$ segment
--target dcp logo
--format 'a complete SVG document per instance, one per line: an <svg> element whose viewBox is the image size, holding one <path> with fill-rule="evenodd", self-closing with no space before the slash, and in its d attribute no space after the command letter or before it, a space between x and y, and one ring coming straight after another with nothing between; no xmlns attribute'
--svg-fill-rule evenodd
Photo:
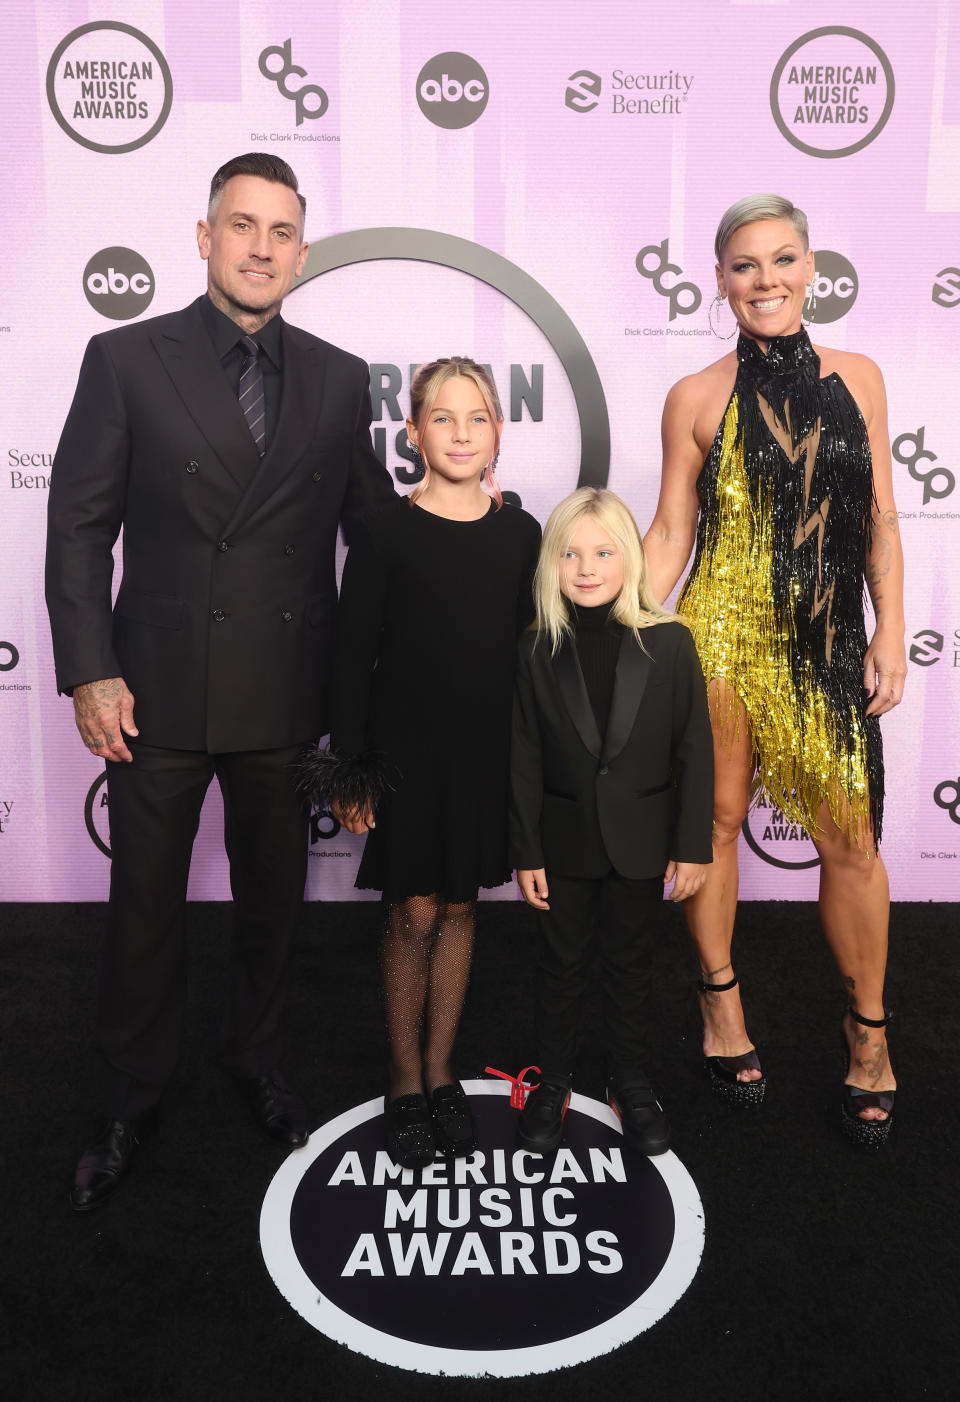
<svg viewBox="0 0 960 1402"><path fill-rule="evenodd" d="M151 269L143 257L133 250L118 245L101 250L90 259L83 273L84 292L89 303L100 314L114 320L127 320L139 315L149 306L154 294L154 277Z"/></svg>
<svg viewBox="0 0 960 1402"><path fill-rule="evenodd" d="M329 100L326 91L316 84L303 84L296 88L291 88L287 81L290 74L303 78L308 75L305 69L292 62L292 41L289 37L282 45L269 46L262 51L259 57L259 67L263 76L276 84L281 94L295 103L296 125L300 126L305 119L313 120L322 117L328 108Z"/></svg>
<svg viewBox="0 0 960 1402"><path fill-rule="evenodd" d="M930 629L920 630L914 638L909 651L909 660L917 665L927 667L936 664L940 659L944 645L944 638L942 634Z"/></svg>
<svg viewBox="0 0 960 1402"><path fill-rule="evenodd" d="M933 797L937 806L947 811L952 822L960 826L960 776L955 780L949 780L941 782L934 791Z"/></svg>
<svg viewBox="0 0 960 1402"><path fill-rule="evenodd" d="M688 315L696 311L701 305L702 297L699 288L690 281L679 282L675 280L668 286L664 279L667 273L675 278L683 273L683 268L669 261L669 241L666 237L659 245L646 245L636 256L636 266L639 273L652 281L657 292L669 300L669 321L674 320L677 314Z"/></svg>
<svg viewBox="0 0 960 1402"><path fill-rule="evenodd" d="M0 641L0 671L9 671L14 669L18 665L20 658L19 651L12 642Z"/></svg>
<svg viewBox="0 0 960 1402"><path fill-rule="evenodd" d="M816 268L809 296L804 307L807 319L818 324L833 322L844 316L853 306L858 295L859 285L857 273L849 260L839 253L827 250L818 250L815 255Z"/></svg>
<svg viewBox="0 0 960 1402"><path fill-rule="evenodd" d="M932 290L932 301L938 305L950 308L960 304L960 268L949 266L938 271Z"/></svg>
<svg viewBox="0 0 960 1402"><path fill-rule="evenodd" d="M422 112L433 124L446 129L462 129L479 119L487 105L489 90L487 76L478 62L468 55L457 52L446 52L433 57L422 68L417 80L417 100Z"/></svg>
<svg viewBox="0 0 960 1402"><path fill-rule="evenodd" d="M894 440L891 447L893 457L908 468L910 476L923 484L923 504L927 505L932 498L945 498L953 492L955 485L955 477L951 471L943 467L932 468L924 473L917 465L922 460L937 462L937 455L924 448L925 426L921 426L915 433L904 433Z"/></svg>
<svg viewBox="0 0 960 1402"><path fill-rule="evenodd" d="M565 105L574 111L582 113L595 109L598 105L602 87L602 81L600 76L588 70L579 70L569 76L565 96Z"/></svg>

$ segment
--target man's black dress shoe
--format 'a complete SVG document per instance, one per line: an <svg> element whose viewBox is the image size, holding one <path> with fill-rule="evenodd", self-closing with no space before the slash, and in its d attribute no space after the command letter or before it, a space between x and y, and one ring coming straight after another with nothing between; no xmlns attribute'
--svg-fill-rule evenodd
<svg viewBox="0 0 960 1402"><path fill-rule="evenodd" d="M70 1197L71 1207L77 1211L87 1211L99 1205L113 1190L129 1166L134 1153L140 1143L140 1130L131 1123L119 1121L102 1121L99 1127L102 1132L95 1143L83 1153L77 1165Z"/></svg>
<svg viewBox="0 0 960 1402"><path fill-rule="evenodd" d="M607 1091L608 1102L621 1122L624 1138L630 1146L645 1156L656 1156L667 1151L670 1141L670 1125L650 1085L639 1081L630 1081L611 1085Z"/></svg>
<svg viewBox="0 0 960 1402"><path fill-rule="evenodd" d="M269 1135L292 1148L302 1147L308 1140L306 1108L299 1095L293 1090L279 1071L270 1071L254 1077L244 1078L241 1082L258 1122Z"/></svg>
<svg viewBox="0 0 960 1402"><path fill-rule="evenodd" d="M531 1092L521 1113L518 1128L518 1141L523 1148L541 1154L550 1153L557 1149L562 1139L563 1125L569 1102L572 1079L544 1077L537 1089Z"/></svg>

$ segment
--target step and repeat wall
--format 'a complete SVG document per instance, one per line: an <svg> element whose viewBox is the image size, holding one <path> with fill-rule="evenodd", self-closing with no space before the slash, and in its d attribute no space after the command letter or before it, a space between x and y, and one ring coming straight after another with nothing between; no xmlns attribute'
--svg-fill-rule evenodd
<svg viewBox="0 0 960 1402"><path fill-rule="evenodd" d="M715 287L712 241L718 217L737 197L765 190L785 194L808 212L817 264L813 341L871 355L887 377L895 486L907 567L906 614L909 674L904 705L883 720L889 791L884 850L897 900L955 899L960 887L960 507L957 410L960 331L960 4L950 0L907 6L896 0L696 0L441 4L425 0L326 0L296 9L273 0L128 0L120 7L72 0L4 0L4 259L0 351L4 400L0 517L0 854L3 900L104 900L109 876L109 830L102 767L78 741L69 700L57 698L42 588L45 512L52 460L87 338L103 330L188 304L206 285L194 238L213 170L248 149L276 152L293 164L308 202L309 263L283 309L287 319L362 356L371 365L376 449L404 492L411 483L403 426L412 366L440 354L465 353L491 365L506 411L500 479L539 520L580 481L606 483L625 498L645 529L658 500L660 409L669 386L730 349L712 335L706 315ZM764 806L752 811L741 840L744 896L810 900L817 888L816 856L807 835ZM320 812L311 817L309 896L322 900L350 897L361 845ZM192 899L228 897L216 788L207 802L190 878Z"/></svg>

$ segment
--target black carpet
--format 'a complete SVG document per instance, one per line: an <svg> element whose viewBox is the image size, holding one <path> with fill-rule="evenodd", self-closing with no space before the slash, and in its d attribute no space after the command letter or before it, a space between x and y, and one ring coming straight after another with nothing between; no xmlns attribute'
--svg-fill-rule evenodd
<svg viewBox="0 0 960 1402"><path fill-rule="evenodd" d="M704 1260L689 1290L660 1322L612 1355L558 1373L504 1381L435 1378L375 1364L314 1332L280 1296L264 1268L258 1242L258 1209L283 1153L261 1138L215 1056L230 907L217 904L191 905L191 1012L183 1060L159 1129L112 1200L88 1217L70 1213L66 1196L74 1160L88 1135L89 1045L103 906L0 906L0 1021L3 1049L0 1383L5 1397L55 1402L311 1399L662 1399L910 1399L954 1396L960 1357L957 1305L959 1058L955 1031L957 907L903 904L894 910L887 1000L897 1013L889 1035L901 1090L888 1149L872 1157L841 1140L839 1023L843 1004L811 904L753 903L738 915L737 969L769 1084L765 1107L753 1118L729 1110L711 1095L700 1059L693 963L678 911L667 907L658 959L661 1041L653 1072L674 1127L674 1148L697 1184L707 1218ZM382 1091L384 1050L376 990L377 905L327 904L306 908L290 1020L294 1048L290 1069L319 1123ZM514 1072L527 1062L534 916L520 905L483 905L475 971L460 1043L462 1075L479 1075L488 1063ZM586 1050L578 1090L602 1091L598 1057Z"/></svg>

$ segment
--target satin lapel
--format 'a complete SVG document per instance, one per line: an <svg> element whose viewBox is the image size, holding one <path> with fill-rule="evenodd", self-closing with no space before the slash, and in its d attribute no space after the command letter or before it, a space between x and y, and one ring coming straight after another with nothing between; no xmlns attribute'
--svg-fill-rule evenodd
<svg viewBox="0 0 960 1402"><path fill-rule="evenodd" d="M224 531L227 535L236 530L238 524L249 519L262 504L292 472L303 453L317 437L317 425L322 405L327 358L326 349L296 328L283 324L283 387L278 421L274 435Z"/></svg>
<svg viewBox="0 0 960 1402"><path fill-rule="evenodd" d="M624 629L618 656L610 713L603 745L602 762L609 762L621 752L631 735L642 698L649 678L651 665L650 658L642 651L632 633Z"/></svg>
<svg viewBox="0 0 960 1402"><path fill-rule="evenodd" d="M197 306L193 304L180 314L180 326L174 318L168 320L164 329L153 333L155 347L188 412L234 483L241 487L249 481L258 460L257 451L236 397L232 393Z"/></svg>
<svg viewBox="0 0 960 1402"><path fill-rule="evenodd" d="M561 696L580 737L589 752L596 757L600 757L602 741L587 691L575 646L571 639L565 638L559 652L552 661Z"/></svg>

